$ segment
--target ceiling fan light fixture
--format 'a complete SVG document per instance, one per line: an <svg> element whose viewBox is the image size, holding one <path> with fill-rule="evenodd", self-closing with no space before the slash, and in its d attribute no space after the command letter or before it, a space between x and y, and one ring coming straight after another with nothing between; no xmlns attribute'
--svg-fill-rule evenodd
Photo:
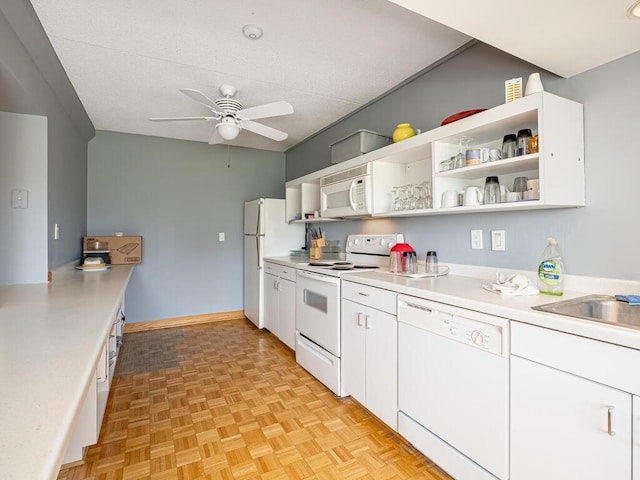
<svg viewBox="0 0 640 480"><path fill-rule="evenodd" d="M628 18L636 20L640 19L640 0L636 0L630 7L627 11L627 14Z"/></svg>
<svg viewBox="0 0 640 480"><path fill-rule="evenodd" d="M261 38L263 34L262 29L258 25L252 24L246 24L242 29L243 35L247 38L251 40L257 40Z"/></svg>
<svg viewBox="0 0 640 480"><path fill-rule="evenodd" d="M219 135L225 140L234 140L239 134L240 128L231 117L225 117L216 126Z"/></svg>

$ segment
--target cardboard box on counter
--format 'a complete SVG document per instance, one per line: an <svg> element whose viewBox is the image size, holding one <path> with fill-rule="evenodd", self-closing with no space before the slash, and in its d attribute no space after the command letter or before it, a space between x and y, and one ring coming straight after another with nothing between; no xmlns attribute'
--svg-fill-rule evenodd
<svg viewBox="0 0 640 480"><path fill-rule="evenodd" d="M142 263L142 236L87 236L83 238L83 251L85 254L109 250L112 265L131 264L138 264Z"/></svg>

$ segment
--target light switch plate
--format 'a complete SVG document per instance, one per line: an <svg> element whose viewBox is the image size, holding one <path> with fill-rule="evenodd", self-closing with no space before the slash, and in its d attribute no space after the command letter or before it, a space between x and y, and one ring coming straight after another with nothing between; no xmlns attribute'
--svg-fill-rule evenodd
<svg viewBox="0 0 640 480"><path fill-rule="evenodd" d="M219 232L219 241L221 242L225 241L225 233L223 232Z"/></svg>
<svg viewBox="0 0 640 480"><path fill-rule="evenodd" d="M506 251L506 246L505 241L506 243L505 230L491 230L491 247L493 251Z"/></svg>
<svg viewBox="0 0 640 480"><path fill-rule="evenodd" d="M12 193L12 200L11 207L15 209L28 209L28 190L22 189L13 189L11 193Z"/></svg>
<svg viewBox="0 0 640 480"><path fill-rule="evenodd" d="M481 230L471 230L471 248L474 249L483 249L483 231Z"/></svg>

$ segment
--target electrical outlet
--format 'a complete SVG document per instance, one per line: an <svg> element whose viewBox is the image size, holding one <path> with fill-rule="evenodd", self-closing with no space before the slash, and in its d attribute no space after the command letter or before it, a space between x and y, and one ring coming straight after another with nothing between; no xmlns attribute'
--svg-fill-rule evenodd
<svg viewBox="0 0 640 480"><path fill-rule="evenodd" d="M491 249L494 251L506 251L506 236L504 230L497 230L495 231L491 231Z"/></svg>
<svg viewBox="0 0 640 480"><path fill-rule="evenodd" d="M219 232L219 241L221 242L225 241L225 233L223 232Z"/></svg>
<svg viewBox="0 0 640 480"><path fill-rule="evenodd" d="M471 248L474 249L483 249L483 231L481 230L471 230Z"/></svg>

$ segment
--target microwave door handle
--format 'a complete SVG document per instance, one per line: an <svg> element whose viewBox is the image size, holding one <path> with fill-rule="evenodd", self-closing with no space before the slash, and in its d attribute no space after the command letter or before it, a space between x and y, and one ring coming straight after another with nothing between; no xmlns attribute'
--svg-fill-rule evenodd
<svg viewBox="0 0 640 480"><path fill-rule="evenodd" d="M354 198L354 195L356 187L356 180L352 180L349 190L349 198L351 209L356 212L356 202Z"/></svg>

